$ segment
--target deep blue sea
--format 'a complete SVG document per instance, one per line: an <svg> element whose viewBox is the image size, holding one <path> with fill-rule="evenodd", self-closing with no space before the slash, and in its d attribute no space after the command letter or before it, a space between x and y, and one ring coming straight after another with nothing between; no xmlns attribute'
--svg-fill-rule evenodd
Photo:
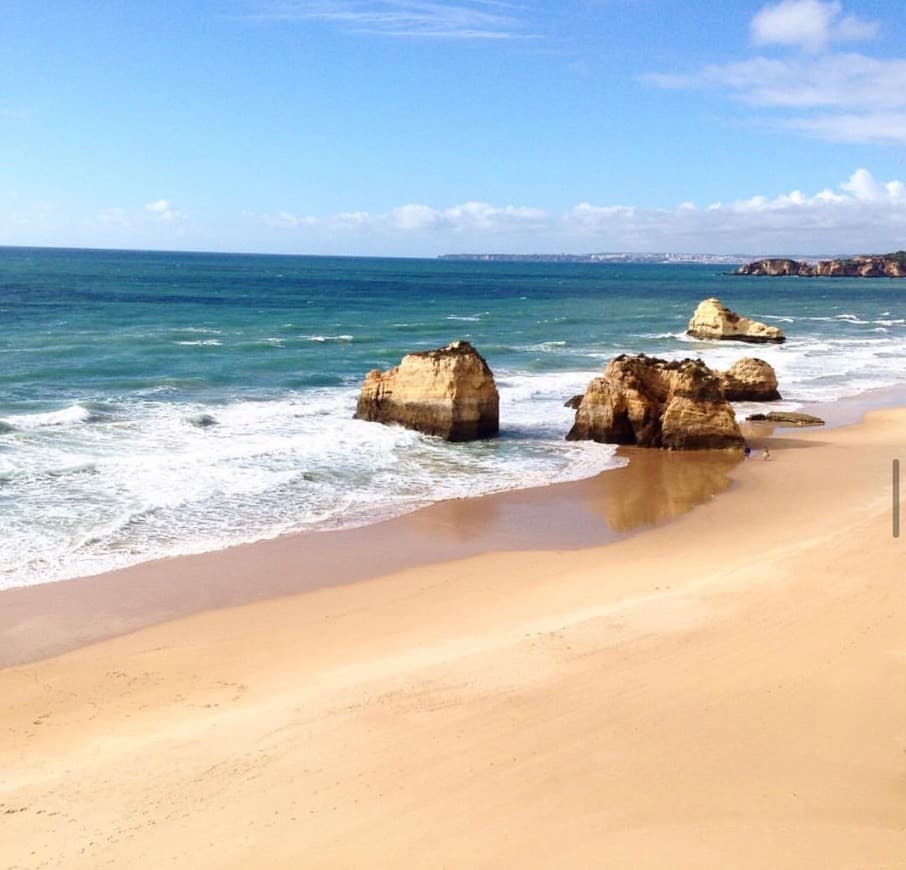
<svg viewBox="0 0 906 870"><path fill-rule="evenodd" d="M906 381L906 282L878 280L736 278L714 265L539 264L0 248L0 588L88 574L164 555L204 551L293 531L328 529L368 523L444 499L585 477L620 464L611 446L564 442L574 412L563 407L616 353L641 351L671 358L696 355L718 368L752 352L775 365L787 409ZM407 351L438 347L460 338L471 340L494 369L501 395L501 438L484 443L455 446L405 430L352 420L359 385L366 370L394 366ZM783 346L757 347L690 341L683 330L698 301L716 294L736 311L782 327L789 338Z"/></svg>

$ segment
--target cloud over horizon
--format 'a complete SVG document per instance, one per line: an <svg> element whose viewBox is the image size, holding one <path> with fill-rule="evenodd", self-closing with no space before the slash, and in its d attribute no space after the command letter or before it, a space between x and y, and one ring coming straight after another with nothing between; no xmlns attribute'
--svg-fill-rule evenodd
<svg viewBox="0 0 906 870"><path fill-rule="evenodd" d="M575 253L609 250L656 251L691 251L703 253L847 253L873 252L906 246L906 186L901 180L880 181L862 167L834 189L826 188L810 196L799 190L772 196L756 195L746 199L700 206L687 202L663 209L581 203L559 213L533 207L469 202L441 209L422 204L408 204L383 212L354 211L322 216L300 215L285 211L272 215L246 213L248 218L274 229L300 232L300 238L330 237L336 243L348 243L367 235L383 242L431 248L435 253L452 252L458 243L482 253L498 252L533 253L566 250Z"/></svg>

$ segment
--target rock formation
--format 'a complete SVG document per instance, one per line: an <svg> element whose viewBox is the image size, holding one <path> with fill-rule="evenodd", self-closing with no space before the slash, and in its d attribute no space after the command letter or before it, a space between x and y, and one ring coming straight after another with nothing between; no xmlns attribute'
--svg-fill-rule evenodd
<svg viewBox="0 0 906 870"><path fill-rule="evenodd" d="M813 273L813 269L807 262L784 258L761 259L744 265L737 270L736 274L741 275L764 276L803 276L810 277Z"/></svg>
<svg viewBox="0 0 906 870"><path fill-rule="evenodd" d="M747 417L747 421L758 422L766 422L779 424L802 425L824 425L825 421L819 417L807 414L795 412L771 412L766 414L754 414Z"/></svg>
<svg viewBox="0 0 906 870"><path fill-rule="evenodd" d="M763 360L755 358L742 358L732 365L727 371L718 373L720 378L725 398L729 401L772 401L780 399L776 374L772 366Z"/></svg>
<svg viewBox="0 0 906 870"><path fill-rule="evenodd" d="M765 259L754 261L740 267L734 274L756 276L781 276L796 275L804 277L888 277L893 278L906 277L906 250L882 255L860 255L849 258L839 258L820 261L814 266L806 262L787 259Z"/></svg>
<svg viewBox="0 0 906 870"><path fill-rule="evenodd" d="M893 254L874 256L858 256L852 258L820 261L814 269L815 276L830 277L906 277L906 252L900 252Z"/></svg>
<svg viewBox="0 0 906 870"><path fill-rule="evenodd" d="M742 448L744 442L731 407L724 397L719 377L700 360L667 361L641 355L636 356L622 355L610 361L602 376L591 382L576 413L575 422L566 440L593 440L601 442L673 449Z"/></svg>
<svg viewBox="0 0 906 870"><path fill-rule="evenodd" d="M730 310L718 299L713 297L700 302L687 326L687 334L700 339L735 340L753 343L777 343L785 341L785 336L779 328L766 325L742 316Z"/></svg>
<svg viewBox="0 0 906 870"><path fill-rule="evenodd" d="M466 441L496 436L499 428L499 398L493 375L486 362L468 342L457 341L441 349L407 354L398 366L385 372L373 369L365 377L354 418L390 424L394 423L451 441Z"/></svg>

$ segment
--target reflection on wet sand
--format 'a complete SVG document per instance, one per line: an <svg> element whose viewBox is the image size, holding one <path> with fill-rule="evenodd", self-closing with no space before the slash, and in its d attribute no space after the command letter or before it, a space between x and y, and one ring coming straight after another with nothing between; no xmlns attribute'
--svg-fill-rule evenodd
<svg viewBox="0 0 906 870"><path fill-rule="evenodd" d="M630 465L625 469L608 475L607 485L602 488L601 513L610 529L615 532L625 533L664 522L677 517L729 488L731 481L728 475L744 458L740 451L704 451L674 452L654 451L636 448L626 448L620 451L630 459Z"/></svg>
<svg viewBox="0 0 906 870"><path fill-rule="evenodd" d="M394 521L399 531L427 546L436 558L446 555L449 544L454 541L461 555L496 549L562 549L603 544L632 532L676 518L730 487L729 473L745 458L741 451L704 450L675 452L629 447L620 449L620 455L629 461L625 467L605 472L592 479L542 488L502 493L475 499L460 499L443 502Z"/></svg>

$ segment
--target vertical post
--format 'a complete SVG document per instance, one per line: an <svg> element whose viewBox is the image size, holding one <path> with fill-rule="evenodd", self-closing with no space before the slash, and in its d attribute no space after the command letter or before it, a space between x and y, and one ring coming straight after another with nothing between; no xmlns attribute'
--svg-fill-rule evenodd
<svg viewBox="0 0 906 870"><path fill-rule="evenodd" d="M894 538L898 538L900 531L900 463L898 459L894 459L892 463L892 530Z"/></svg>

